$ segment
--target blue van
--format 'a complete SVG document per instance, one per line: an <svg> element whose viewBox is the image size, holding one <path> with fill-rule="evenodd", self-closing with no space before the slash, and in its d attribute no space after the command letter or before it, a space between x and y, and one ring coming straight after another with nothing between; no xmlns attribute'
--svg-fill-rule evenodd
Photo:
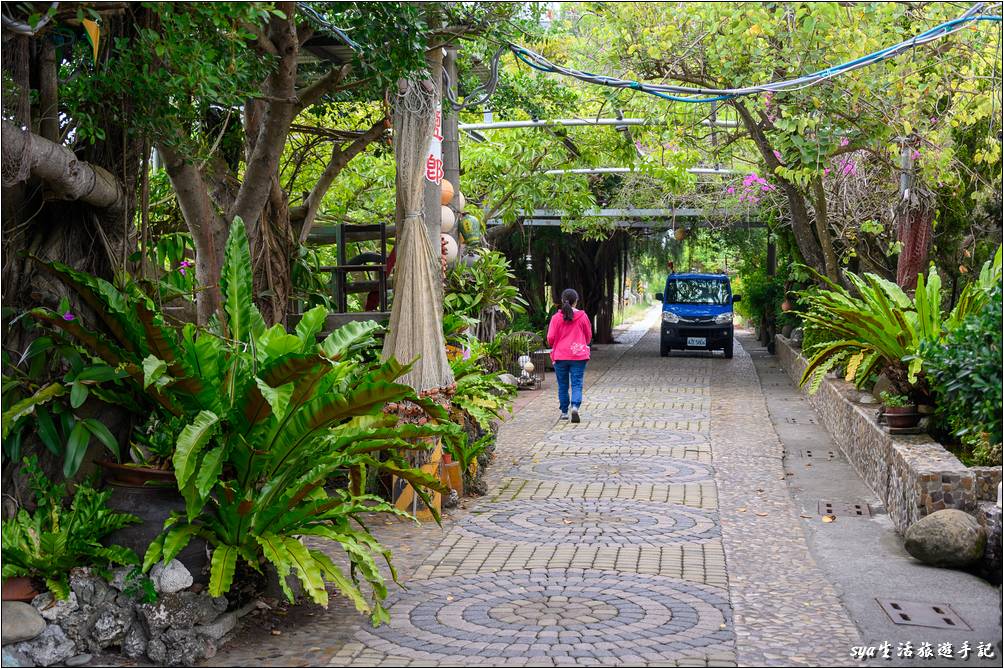
<svg viewBox="0 0 1004 669"><path fill-rule="evenodd" d="M668 275L664 293L657 293L656 298L663 302L660 347L661 356L666 357L672 349L687 350L723 350L726 358L733 358L733 303L740 301L740 295L733 295L729 277L723 274L673 273Z"/></svg>

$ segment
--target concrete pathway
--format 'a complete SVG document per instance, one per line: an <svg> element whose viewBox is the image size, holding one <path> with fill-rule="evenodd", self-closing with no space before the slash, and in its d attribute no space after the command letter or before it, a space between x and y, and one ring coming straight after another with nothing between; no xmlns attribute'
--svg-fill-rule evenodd
<svg viewBox="0 0 1004 669"><path fill-rule="evenodd" d="M864 640L857 654L870 666L1001 666L999 642L1001 638L1001 601L998 589L980 577L964 571L929 567L910 557L880 500L866 485L817 418L816 413L777 362L752 336L739 336L756 367L773 425L784 448L784 464L789 491L801 511L800 522L807 536L810 551L827 578L837 589L842 603L861 632ZM877 600L922 604L952 612L950 622L934 617L912 624L901 619L895 623ZM830 502L835 508L835 522L820 523L819 506ZM992 646L993 657L980 657L980 647Z"/></svg>
<svg viewBox="0 0 1004 669"><path fill-rule="evenodd" d="M391 587L392 623L374 629L343 605L290 608L288 624L272 621L279 637L253 630L225 648L211 663L224 665L515 666L612 665L629 666L852 665L851 648L863 643L838 594L811 554L803 522L811 517L789 493L781 446L750 356L737 345L735 359L690 354L659 358L657 329L645 326L621 334L623 344L601 351L589 365L582 424L558 422L553 382L502 428L488 494L439 527L416 528L389 521L376 534L394 550L407 590Z"/></svg>

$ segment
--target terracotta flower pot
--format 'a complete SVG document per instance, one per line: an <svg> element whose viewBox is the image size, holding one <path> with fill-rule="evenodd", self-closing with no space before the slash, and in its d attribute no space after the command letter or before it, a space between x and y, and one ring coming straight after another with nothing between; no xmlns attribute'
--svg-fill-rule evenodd
<svg viewBox="0 0 1004 669"><path fill-rule="evenodd" d="M444 460L443 469L443 483L455 490L461 495L463 494L463 475L460 467L460 463L456 462L452 462L446 463Z"/></svg>
<svg viewBox="0 0 1004 669"><path fill-rule="evenodd" d="M163 486L172 486L176 484L174 469L160 469L131 465L126 465L108 461L99 461L98 464L106 471L106 479L118 484L128 486L146 486L150 485Z"/></svg>
<svg viewBox="0 0 1004 669"><path fill-rule="evenodd" d="M29 577L13 577L15 578L5 579L2 583L2 601L16 601L30 603L34 598L40 594Z"/></svg>
<svg viewBox="0 0 1004 669"><path fill-rule="evenodd" d="M919 422L921 415L917 413L915 404L907 407L891 407L883 406L883 412L888 426L892 428L909 428L916 427Z"/></svg>

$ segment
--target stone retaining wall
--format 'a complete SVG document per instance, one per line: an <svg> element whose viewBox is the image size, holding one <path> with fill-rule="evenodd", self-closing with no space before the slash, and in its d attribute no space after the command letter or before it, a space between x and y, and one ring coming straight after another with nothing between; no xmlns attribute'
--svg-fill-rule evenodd
<svg viewBox="0 0 1004 669"><path fill-rule="evenodd" d="M836 442L858 473L883 502L897 530L902 533L916 520L940 509L953 508L979 515L979 502L983 500L996 502L997 484L1001 479L1001 467L969 468L927 435L891 436L876 422L878 404L862 404L857 401L862 393L851 384L838 379L826 378L815 395L806 395ZM786 337L778 335L776 339L776 352L782 367L797 385L808 362Z"/></svg>

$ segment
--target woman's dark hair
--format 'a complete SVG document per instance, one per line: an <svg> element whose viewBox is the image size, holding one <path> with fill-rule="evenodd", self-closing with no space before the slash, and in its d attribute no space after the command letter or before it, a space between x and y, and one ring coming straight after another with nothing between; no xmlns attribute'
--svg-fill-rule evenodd
<svg viewBox="0 0 1004 669"><path fill-rule="evenodd" d="M578 301L579 295L574 289L568 288L563 291L561 295L561 311L565 321L569 321L573 320L574 312L573 308Z"/></svg>

